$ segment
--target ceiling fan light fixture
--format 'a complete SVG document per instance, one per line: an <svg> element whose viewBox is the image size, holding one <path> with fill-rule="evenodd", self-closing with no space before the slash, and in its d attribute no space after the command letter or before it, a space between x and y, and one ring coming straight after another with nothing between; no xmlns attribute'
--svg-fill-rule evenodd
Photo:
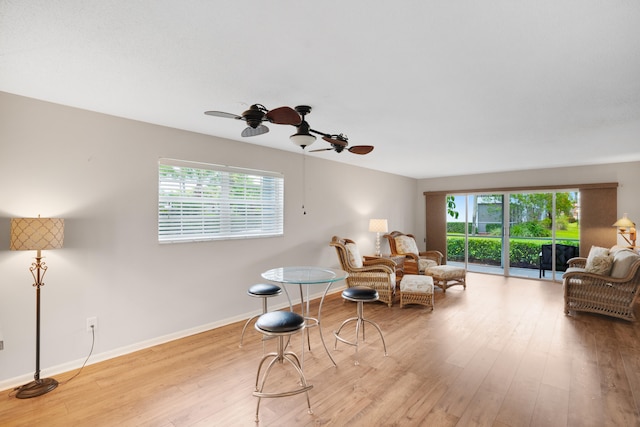
<svg viewBox="0 0 640 427"><path fill-rule="evenodd" d="M310 133L310 129L309 124L305 121L303 116L302 122L297 127L297 132L290 136L290 140L296 145L300 146L303 150L315 142L316 137ZM295 108L300 108L299 106Z"/></svg>
<svg viewBox="0 0 640 427"><path fill-rule="evenodd" d="M298 146L299 146L303 149L309 146L315 142L316 138L315 136L308 133L303 133L299 132L290 136L291 142Z"/></svg>

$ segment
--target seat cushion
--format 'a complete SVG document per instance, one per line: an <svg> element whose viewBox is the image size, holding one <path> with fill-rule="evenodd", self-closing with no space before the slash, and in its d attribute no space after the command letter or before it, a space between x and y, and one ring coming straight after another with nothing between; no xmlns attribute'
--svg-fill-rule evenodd
<svg viewBox="0 0 640 427"><path fill-rule="evenodd" d="M569 267L563 275L563 276L570 273L576 273L574 272L583 273L585 272L585 270L584 268L576 267Z"/></svg>
<svg viewBox="0 0 640 427"><path fill-rule="evenodd" d="M419 253L415 240L408 236L403 235L395 237L395 241L396 249L399 254L412 254L419 255Z"/></svg>
<svg viewBox="0 0 640 427"><path fill-rule="evenodd" d="M256 284L252 286L248 289L248 294L252 296L260 296L258 297L267 296L274 296L278 295L282 293L282 289L278 286L273 284L268 284Z"/></svg>
<svg viewBox="0 0 640 427"><path fill-rule="evenodd" d="M377 290L364 286L356 286L354 287L350 287L345 289L342 293L343 298L353 301L373 301L377 300L379 296Z"/></svg>
<svg viewBox="0 0 640 427"><path fill-rule="evenodd" d="M422 273L428 268L437 266L438 265L436 261L431 259L423 258L419 258L418 263L419 272Z"/></svg>
<svg viewBox="0 0 640 427"><path fill-rule="evenodd" d="M440 265L438 266L430 267L425 270L424 274L430 276L434 277L441 280L451 280L458 279L462 278L466 276L466 270L462 267L453 266L449 265Z"/></svg>
<svg viewBox="0 0 640 427"><path fill-rule="evenodd" d="M303 317L296 313L288 311L276 311L266 313L260 316L256 322L256 327L267 332L278 333L292 332L301 329L304 325L305 322Z"/></svg>
<svg viewBox="0 0 640 427"><path fill-rule="evenodd" d="M433 293L434 289L434 283L432 277L428 276L420 275L404 275L400 283L400 288L401 292L431 293Z"/></svg>

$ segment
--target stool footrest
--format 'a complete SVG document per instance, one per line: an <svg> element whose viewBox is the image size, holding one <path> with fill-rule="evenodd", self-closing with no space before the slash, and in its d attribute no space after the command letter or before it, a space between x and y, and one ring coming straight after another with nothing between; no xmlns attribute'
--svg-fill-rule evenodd
<svg viewBox="0 0 640 427"><path fill-rule="evenodd" d="M298 389L289 391L279 392L262 392L254 391L252 396L263 398L275 398L292 396L298 394L309 391L313 388L313 385L308 385Z"/></svg>

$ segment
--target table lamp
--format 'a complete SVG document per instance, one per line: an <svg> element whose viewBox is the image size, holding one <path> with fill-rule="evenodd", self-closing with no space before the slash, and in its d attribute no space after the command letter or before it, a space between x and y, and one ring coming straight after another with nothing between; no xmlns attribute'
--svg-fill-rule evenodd
<svg viewBox="0 0 640 427"><path fill-rule="evenodd" d="M384 232L384 233L388 232L388 226L387 219L370 219L369 226L369 232L376 232L376 249L375 256L381 256L380 247L380 233Z"/></svg>
<svg viewBox="0 0 640 427"><path fill-rule="evenodd" d="M64 229L64 220L55 218L11 218L10 250L37 250L35 261L30 267L30 271L34 279L33 285L36 289L36 367L33 381L20 387L15 396L22 399L30 398L42 395L56 388L59 382L52 378L40 379L40 289L44 284L43 279L48 267L42 261L41 250L57 249L63 247Z"/></svg>

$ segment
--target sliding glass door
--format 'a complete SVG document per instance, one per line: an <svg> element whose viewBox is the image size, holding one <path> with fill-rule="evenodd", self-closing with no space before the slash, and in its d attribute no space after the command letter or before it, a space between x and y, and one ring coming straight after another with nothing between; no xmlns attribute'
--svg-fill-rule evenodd
<svg viewBox="0 0 640 427"><path fill-rule="evenodd" d="M453 194L447 196L447 257L450 264L464 265L469 271L483 272L511 276L539 278L550 280L558 279L566 267L566 257L576 252L579 241L579 203L577 191L486 194Z"/></svg>

